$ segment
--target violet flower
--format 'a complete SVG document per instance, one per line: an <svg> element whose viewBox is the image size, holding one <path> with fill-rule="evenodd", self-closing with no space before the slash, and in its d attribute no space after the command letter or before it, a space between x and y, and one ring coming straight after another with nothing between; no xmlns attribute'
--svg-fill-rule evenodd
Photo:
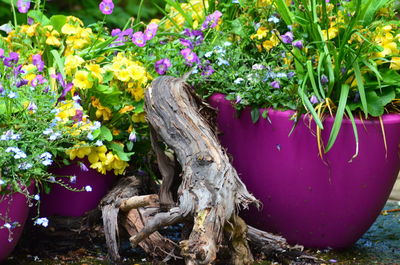
<svg viewBox="0 0 400 265"><path fill-rule="evenodd" d="M28 25L32 25L34 23L34 19L30 17L28 17L27 21Z"/></svg>
<svg viewBox="0 0 400 265"><path fill-rule="evenodd" d="M8 57L4 58L4 62L3 60L4 65L8 67L12 67L14 65L18 63L19 59L19 54L15 52L10 52Z"/></svg>
<svg viewBox="0 0 400 265"><path fill-rule="evenodd" d="M99 8L102 13L106 15L108 15L112 14L114 6L113 2L111 1L113 0L104 0L99 4Z"/></svg>
<svg viewBox="0 0 400 265"><path fill-rule="evenodd" d="M18 0L17 3L17 7L19 12L22 13L27 13L30 7L30 0Z"/></svg>
<svg viewBox="0 0 400 265"><path fill-rule="evenodd" d="M47 78L46 80L42 75L36 75L36 76L31 82L31 84L33 87L37 87L35 86L39 85L43 84L47 82Z"/></svg>
<svg viewBox="0 0 400 265"><path fill-rule="evenodd" d="M283 35L281 37L283 43L287 44L291 44L293 42L294 36L292 32L289 31L287 32Z"/></svg>
<svg viewBox="0 0 400 265"><path fill-rule="evenodd" d="M128 138L130 142L131 141L132 142L136 142L137 138L136 133L135 132L131 132Z"/></svg>
<svg viewBox="0 0 400 265"><path fill-rule="evenodd" d="M222 15L222 14L220 11L216 10L215 12L207 16L201 27L202 32L203 31L209 28L215 28L218 24L219 20Z"/></svg>
<svg viewBox="0 0 400 265"><path fill-rule="evenodd" d="M165 74L172 65L169 59L167 58L163 58L165 59L158 60L155 64L155 69L158 74L163 75Z"/></svg>
<svg viewBox="0 0 400 265"><path fill-rule="evenodd" d="M280 88L280 84L279 81L274 81L270 83L270 85L272 88L279 89Z"/></svg>
<svg viewBox="0 0 400 265"><path fill-rule="evenodd" d="M158 24L154 23L150 23L146 28L144 33L146 41L148 41L152 39L156 35L158 28Z"/></svg>
<svg viewBox="0 0 400 265"><path fill-rule="evenodd" d="M303 44L301 40L296 40L298 41L294 41L292 44L293 46L301 50L302 49L304 48Z"/></svg>
<svg viewBox="0 0 400 265"><path fill-rule="evenodd" d="M132 42L139 47L144 47L146 44L146 38L144 33L140 31L136 32L132 35Z"/></svg>
<svg viewBox="0 0 400 265"><path fill-rule="evenodd" d="M0 48L0 58L4 58L4 53L5 53L4 49Z"/></svg>
<svg viewBox="0 0 400 265"><path fill-rule="evenodd" d="M202 69L203 67L203 72L200 74L203 76L208 76L212 75L215 71L213 67L212 66L208 64L208 65L203 66Z"/></svg>
<svg viewBox="0 0 400 265"><path fill-rule="evenodd" d="M18 88L25 85L29 83L29 81L25 79L20 79L22 80L17 81L16 86Z"/></svg>
<svg viewBox="0 0 400 265"><path fill-rule="evenodd" d="M322 75L320 80L322 85L324 85L328 83L329 81L327 76L326 75Z"/></svg>
<svg viewBox="0 0 400 265"><path fill-rule="evenodd" d="M315 104L319 102L316 96L314 95L312 95L310 99L310 102L313 104Z"/></svg>
<svg viewBox="0 0 400 265"><path fill-rule="evenodd" d="M199 63L200 61L196 53L194 52L189 48L186 48L180 51L181 54L187 62L191 65L194 63Z"/></svg>
<svg viewBox="0 0 400 265"><path fill-rule="evenodd" d="M184 39L181 38L180 40L180 44L191 49L195 48L194 47L193 44L190 40Z"/></svg>
<svg viewBox="0 0 400 265"><path fill-rule="evenodd" d="M44 60L43 62L42 57L40 54L36 54L32 56L32 61L33 65L35 65L36 66L38 71L41 72L44 70Z"/></svg>
<svg viewBox="0 0 400 265"><path fill-rule="evenodd" d="M37 110L37 106L34 102L30 102L27 108L28 111L36 111Z"/></svg>

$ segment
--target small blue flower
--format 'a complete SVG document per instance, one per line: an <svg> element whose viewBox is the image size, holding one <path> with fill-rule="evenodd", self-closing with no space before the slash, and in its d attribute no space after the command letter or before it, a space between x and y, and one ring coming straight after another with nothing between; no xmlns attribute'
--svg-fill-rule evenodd
<svg viewBox="0 0 400 265"><path fill-rule="evenodd" d="M232 0L232 3L239 4L240 3L239 0Z"/></svg>
<svg viewBox="0 0 400 265"><path fill-rule="evenodd" d="M279 18L276 17L276 16L272 16L268 19L268 23L269 22L276 24L280 22Z"/></svg>
<svg viewBox="0 0 400 265"><path fill-rule="evenodd" d="M131 142L136 142L137 138L136 133L135 132L131 132L128 138Z"/></svg>
<svg viewBox="0 0 400 265"><path fill-rule="evenodd" d="M76 183L77 176L76 178L75 174L74 176L71 176L70 181L70 183Z"/></svg>
<svg viewBox="0 0 400 265"><path fill-rule="evenodd" d="M6 184L5 183L1 178L0 180L0 185Z"/></svg>
<svg viewBox="0 0 400 265"><path fill-rule="evenodd" d="M38 194L37 193L34 197L35 200L38 201L40 200L40 195Z"/></svg>
<svg viewBox="0 0 400 265"><path fill-rule="evenodd" d="M230 65L228 61L224 59L220 58L216 59L219 61L217 63L219 66L224 65L228 65L229 66Z"/></svg>
<svg viewBox="0 0 400 265"><path fill-rule="evenodd" d="M93 121L93 126L90 127L90 130L93 131L100 128L101 127L101 123L99 121L95 121L94 123Z"/></svg>
<svg viewBox="0 0 400 265"><path fill-rule="evenodd" d="M78 162L78 164L81 170L86 172L90 170L89 169L84 163L80 162Z"/></svg>
<svg viewBox="0 0 400 265"><path fill-rule="evenodd" d="M234 83L236 84L240 84L245 80L242 78L236 78L238 79L234 80Z"/></svg>
<svg viewBox="0 0 400 265"><path fill-rule="evenodd" d="M203 55L207 58L210 58L212 56L213 52L214 51L210 51L208 52L207 52Z"/></svg>
<svg viewBox="0 0 400 265"><path fill-rule="evenodd" d="M94 140L94 137L90 131L87 135L87 139L91 141Z"/></svg>
<svg viewBox="0 0 400 265"><path fill-rule="evenodd" d="M101 140L97 140L95 143L96 146L100 146L104 145L102 141Z"/></svg>
<svg viewBox="0 0 400 265"><path fill-rule="evenodd" d="M45 135L49 135L53 133L53 129L49 128L48 128L44 130L43 133Z"/></svg>
<svg viewBox="0 0 400 265"><path fill-rule="evenodd" d="M89 186L85 186L86 193L87 192L91 192L92 191L92 187L88 185Z"/></svg>
<svg viewBox="0 0 400 265"><path fill-rule="evenodd" d="M8 95L9 98L14 99L12 98L17 98L18 95L14 92L10 92Z"/></svg>
<svg viewBox="0 0 400 265"><path fill-rule="evenodd" d="M40 157L42 159L51 159L52 158L52 154L48 152L45 152L41 154Z"/></svg>
<svg viewBox="0 0 400 265"><path fill-rule="evenodd" d="M61 136L61 133L57 132L52 134L51 134L49 138L49 140L53 141L57 139Z"/></svg>

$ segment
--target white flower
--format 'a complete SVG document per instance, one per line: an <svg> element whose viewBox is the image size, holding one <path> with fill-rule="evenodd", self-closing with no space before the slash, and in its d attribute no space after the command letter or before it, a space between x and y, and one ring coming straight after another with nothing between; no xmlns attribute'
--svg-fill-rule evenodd
<svg viewBox="0 0 400 265"><path fill-rule="evenodd" d="M43 131L43 133L44 135L48 135L53 133L53 130L51 128L47 128L47 129Z"/></svg>
<svg viewBox="0 0 400 265"><path fill-rule="evenodd" d="M95 143L96 146L100 146L104 145L102 141L101 140L97 140Z"/></svg>
<svg viewBox="0 0 400 265"><path fill-rule="evenodd" d="M211 57L213 53L213 51L210 51L206 53L203 55L207 58Z"/></svg>
<svg viewBox="0 0 400 265"><path fill-rule="evenodd" d="M219 66L224 65L230 65L228 61L224 59L220 58L218 58L218 62L217 63Z"/></svg>
<svg viewBox="0 0 400 265"><path fill-rule="evenodd" d="M41 154L40 157L40 158L45 159L51 159L52 158L52 154L48 152L45 152Z"/></svg>
<svg viewBox="0 0 400 265"><path fill-rule="evenodd" d="M252 67L253 70L261 70L265 68L265 66L261 64L254 64Z"/></svg>
<svg viewBox="0 0 400 265"><path fill-rule="evenodd" d="M279 78L286 78L287 76L287 74L285 73L280 72L276 74L276 77Z"/></svg>
<svg viewBox="0 0 400 265"><path fill-rule="evenodd" d="M35 200L38 201L40 200L40 195L38 194L37 193L34 197Z"/></svg>
<svg viewBox="0 0 400 265"><path fill-rule="evenodd" d="M88 185L89 186L85 186L85 190L88 192L91 192L92 191L92 187Z"/></svg>
<svg viewBox="0 0 400 265"><path fill-rule="evenodd" d="M6 184L5 183L1 178L0 180L0 185Z"/></svg>
<svg viewBox="0 0 400 265"><path fill-rule="evenodd" d="M242 78L237 78L234 82L235 84L239 84L243 82L245 80Z"/></svg>
<svg viewBox="0 0 400 265"><path fill-rule="evenodd" d="M8 229L10 229L11 228L11 224L7 223L6 222L3 226Z"/></svg>
<svg viewBox="0 0 400 265"><path fill-rule="evenodd" d="M47 227L49 222L47 218L43 217L44 218L39 218L34 221L35 226L36 225L40 225L44 227Z"/></svg>
<svg viewBox="0 0 400 265"><path fill-rule="evenodd" d="M50 176L49 179L50 182L56 182L56 180L54 176Z"/></svg>
<svg viewBox="0 0 400 265"><path fill-rule="evenodd" d="M70 183L76 183L76 178L78 178L74 175L75 176L71 176L70 181Z"/></svg>
<svg viewBox="0 0 400 265"><path fill-rule="evenodd" d="M71 98L75 101L77 101L81 100L80 96L78 95L74 96Z"/></svg>
<svg viewBox="0 0 400 265"><path fill-rule="evenodd" d="M50 159L45 159L47 160L43 160L42 163L42 164L46 166L49 166L54 162Z"/></svg>
<svg viewBox="0 0 400 265"><path fill-rule="evenodd" d="M9 98L16 98L17 96L18 95L14 92L10 92L8 95Z"/></svg>
<svg viewBox="0 0 400 265"><path fill-rule="evenodd" d="M100 128L101 127L101 123L99 121L95 121L94 123L93 121L93 126L90 127L90 130L93 131Z"/></svg>
<svg viewBox="0 0 400 265"><path fill-rule="evenodd" d="M11 32L13 28L12 27L10 23L6 23L8 24L4 24L0 26L0 30L5 32L7 34Z"/></svg>
<svg viewBox="0 0 400 265"><path fill-rule="evenodd" d="M268 22L271 22L275 24L279 23L280 20L278 20L280 19L274 16L271 16L268 20Z"/></svg>
<svg viewBox="0 0 400 265"><path fill-rule="evenodd" d="M61 136L61 133L57 132L55 133L54 133L49 137L50 138L48 139L53 141L57 139Z"/></svg>
<svg viewBox="0 0 400 265"><path fill-rule="evenodd" d="M227 41L222 44L226 47L233 45L232 44L232 43L228 41Z"/></svg>
<svg viewBox="0 0 400 265"><path fill-rule="evenodd" d="M87 135L87 139L91 141L95 139L94 138L92 134L92 133L89 132Z"/></svg>

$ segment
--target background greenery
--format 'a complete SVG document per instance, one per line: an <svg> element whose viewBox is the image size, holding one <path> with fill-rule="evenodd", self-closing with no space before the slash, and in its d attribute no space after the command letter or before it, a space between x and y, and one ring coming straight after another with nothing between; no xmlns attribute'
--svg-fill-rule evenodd
<svg viewBox="0 0 400 265"><path fill-rule="evenodd" d="M88 25L102 20L104 16L100 11L98 6L101 0L65 0L61 1L57 0L48 0L46 3L46 13L48 17L55 14L75 15L84 21L85 25ZM106 22L109 27L115 28L117 27L122 28L130 17L137 17L141 0L114 0L115 7L114 12L106 17ZM157 8L156 5L164 7L165 3L163 0L142 0L141 15L141 20L147 21L152 19L161 17L162 15ZM10 4L10 0L0 0L0 25L4 24L11 20L12 16ZM15 4L18 0L14 0Z"/></svg>

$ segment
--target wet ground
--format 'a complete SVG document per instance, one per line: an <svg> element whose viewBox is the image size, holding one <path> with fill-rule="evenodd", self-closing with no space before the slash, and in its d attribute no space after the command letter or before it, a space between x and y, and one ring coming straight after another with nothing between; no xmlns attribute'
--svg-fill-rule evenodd
<svg viewBox="0 0 400 265"><path fill-rule="evenodd" d="M12 255L3 265L37 265L41 264L48 265L62 265L66 264L83 265L97 265L110 264L106 258L106 248L103 237L101 225L89 219L98 220L97 216L91 216L92 218L82 220L82 218L74 219L52 218L48 228L41 228L28 225L25 230L23 237ZM386 205L384 214L380 215L377 220L367 233L350 249L341 252L337 252L330 250L319 251L311 250L306 250L311 254L323 259L325 264L400 264L400 203L396 202L391 202ZM131 265L136 264L142 265L151 263L141 249L131 249L128 242L127 238L121 238L122 246L121 256L125 258L121 264ZM275 264L267 261L261 261L256 264Z"/></svg>

